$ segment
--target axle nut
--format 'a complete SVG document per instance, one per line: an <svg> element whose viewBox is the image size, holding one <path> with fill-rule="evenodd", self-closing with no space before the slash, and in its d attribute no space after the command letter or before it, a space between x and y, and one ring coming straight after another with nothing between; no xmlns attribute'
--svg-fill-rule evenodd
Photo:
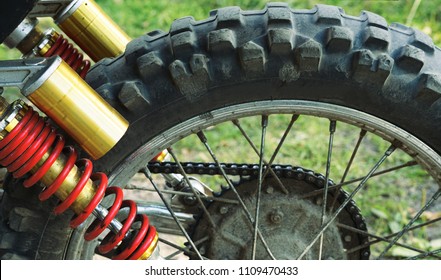
<svg viewBox="0 0 441 280"><path fill-rule="evenodd" d="M270 221L275 224L280 224L282 222L284 215L280 210L276 209L271 212L269 216Z"/></svg>

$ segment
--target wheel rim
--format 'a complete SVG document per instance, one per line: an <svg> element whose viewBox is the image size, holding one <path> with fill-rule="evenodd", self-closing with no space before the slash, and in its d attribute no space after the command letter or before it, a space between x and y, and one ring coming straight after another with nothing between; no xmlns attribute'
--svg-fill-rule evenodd
<svg viewBox="0 0 441 280"><path fill-rule="evenodd" d="M282 142L282 148L277 152L274 162L301 166L322 174L325 179L323 189L336 186L345 190L351 196L347 202L355 200L367 222L368 230L356 233L364 237L362 244L352 247L351 251L372 248L372 258L441 258L439 238L434 232L439 231L440 224L438 215L441 208L436 199L440 195L439 186L441 175L441 157L434 151L414 136L394 125L371 115L341 106L309 101L278 100L256 102L226 107L206 113L172 127L140 148L114 170L110 177L112 182L121 183L132 177L127 189L136 189L132 196L144 207L143 211L153 216L152 220L156 220L161 233L161 224L167 233L180 234L180 229L162 220L172 220L164 206L139 195L138 189L151 188L152 183L141 174L134 175L147 164L147 160L162 150L172 146L175 161L214 162L210 148L219 162L256 163L261 167L257 177L256 204L254 208L259 209L259 194L265 186L262 176L265 164L274 156L278 146ZM181 219L190 241L181 238L190 248L192 244L199 249L195 252L166 237L160 239L163 244L168 244L177 251L168 256L173 257L183 252L193 258L204 257L208 236L203 237L195 231L195 225L203 223L201 217L210 215L209 204L206 199L195 213L190 206L183 211L176 208L183 206L169 198L170 189L160 189L174 209L174 213ZM327 258L319 254L314 257L310 255L308 246L322 246L324 233L336 224L338 215L327 210L321 214L321 220L315 234L298 256L303 258ZM260 250L256 240L262 240L259 225L252 221L259 215L259 210L246 213L254 240L249 258L256 258L255 252ZM196 176L198 180L212 186L229 185L224 177L206 181L206 176ZM207 138L207 143L200 143L194 134L202 130ZM232 139L242 139L236 144L240 149L233 150L235 145L224 144ZM329 192L322 191L320 197L330 204ZM269 116L268 125L262 125L262 116ZM162 185L164 180L153 177L154 184ZM290 149L289 157L280 156L284 149ZM337 203L334 209L342 208L346 210L344 203ZM310 142L320 147L301 146L306 142ZM223 141L213 140L216 133ZM248 141L255 143L254 151ZM234 129L239 138L230 133ZM281 141L284 132L288 136ZM222 153L223 149L234 151ZM240 120L239 125L231 120ZM292 122L294 116L301 116ZM270 243L264 248L272 248ZM331 184L332 180L341 183ZM352 231L361 230L352 227ZM188 192L184 197L191 197ZM199 214L196 219L192 214ZM309 156L315 160L307 160ZM311 125L313 121L319 123Z"/></svg>

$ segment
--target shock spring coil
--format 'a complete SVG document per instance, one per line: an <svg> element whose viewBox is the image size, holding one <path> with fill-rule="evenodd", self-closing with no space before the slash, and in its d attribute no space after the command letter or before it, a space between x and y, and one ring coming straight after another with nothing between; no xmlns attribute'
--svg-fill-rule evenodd
<svg viewBox="0 0 441 280"><path fill-rule="evenodd" d="M79 52L77 48L74 47L72 43L71 43L60 34L52 30L47 36L48 41L44 45L42 49L46 51L40 52L45 57L49 57L58 55L73 69L78 73L80 77L84 79L87 73L91 66L90 60L84 58L83 54Z"/></svg>
<svg viewBox="0 0 441 280"><path fill-rule="evenodd" d="M123 200L123 194L121 189L117 187L107 187L108 179L104 173L92 173L92 162L87 159L81 159L76 163L83 168L81 178L72 190L54 209L55 214L59 214L71 207L78 197L86 184L90 179L96 187L96 191L87 206L76 212L70 223L71 227L75 228L85 221L97 208L104 197L113 194L114 198L113 205L107 209L108 213L100 219L95 219L86 231L85 240L93 240L114 222L115 217L121 209L129 207L129 214L123 221L120 229L109 232L98 247L99 251L104 254L116 254L112 259L139 259L151 254L156 246L157 240L156 229L150 224L146 215L137 213L137 206L132 200ZM74 167L77 160L77 153L73 147L65 145L65 141L61 135L56 133L53 127L29 107L23 104L25 110L21 118L15 126L0 142L0 164L6 167L12 174L14 178L20 178L29 173L32 174L24 180L24 187L31 187L41 180L49 171L56 160L61 157L68 157L61 171L52 182L39 194L39 199L44 201L61 190L63 182ZM132 228L134 223L140 224L136 229Z"/></svg>

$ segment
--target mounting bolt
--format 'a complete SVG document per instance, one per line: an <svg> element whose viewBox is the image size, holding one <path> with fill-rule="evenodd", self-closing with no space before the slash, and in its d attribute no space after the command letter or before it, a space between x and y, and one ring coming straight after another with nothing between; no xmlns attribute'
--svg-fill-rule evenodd
<svg viewBox="0 0 441 280"><path fill-rule="evenodd" d="M199 248L200 255L201 254L205 254L206 252L206 248L204 244L201 248Z"/></svg>
<svg viewBox="0 0 441 280"><path fill-rule="evenodd" d="M366 250L366 252L365 250L362 254L363 257L367 259L368 257L369 259L370 253L370 252Z"/></svg>
<svg viewBox="0 0 441 280"><path fill-rule="evenodd" d="M219 213L223 215L227 214L229 209L227 208L229 207L223 206L219 208Z"/></svg>
<svg viewBox="0 0 441 280"><path fill-rule="evenodd" d="M271 222L275 224L278 224L282 222L284 214L280 210L276 209L278 210L275 210L270 213L270 217L269 217Z"/></svg>
<svg viewBox="0 0 441 280"><path fill-rule="evenodd" d="M193 196L185 196L183 199L184 203L187 205L192 206L196 204L197 202L196 198Z"/></svg>
<svg viewBox="0 0 441 280"><path fill-rule="evenodd" d="M345 235L344 237L344 241L347 242L351 242L352 240L352 239L351 235Z"/></svg>

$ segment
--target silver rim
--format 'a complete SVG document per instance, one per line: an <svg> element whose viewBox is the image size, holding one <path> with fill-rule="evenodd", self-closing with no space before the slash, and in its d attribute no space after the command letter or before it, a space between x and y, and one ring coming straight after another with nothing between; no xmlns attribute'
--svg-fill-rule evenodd
<svg viewBox="0 0 441 280"><path fill-rule="evenodd" d="M295 251L298 258L311 258L311 251L318 246L318 254L312 258L325 258L322 252L326 232L331 230L338 221L338 217L350 201L360 202L361 214L367 219L368 233L358 232L368 238L368 242L372 250L372 258L441 258L439 236L432 232L439 231L440 224L438 215L441 208L435 201L440 196L441 166L441 157L428 146L411 134L396 126L374 116L348 108L329 104L307 101L278 100L247 103L218 109L190 119L172 128L157 136L140 148L115 169L110 178L113 184L125 183L132 177L136 178L149 159L153 157L160 151L171 146L177 155L172 155L176 162L193 161L191 152L181 153L180 149L182 141L201 131L209 134L217 129L220 124L231 124L234 119L245 120L269 116L269 123L253 127L256 131L255 143L255 151L258 156L253 162L260 166L256 189L255 210L249 211L245 205L242 209L247 217L252 228L252 249L249 258L257 258L256 253L261 242L266 249L269 257L277 258L277 253L271 254L271 244L266 244L259 222L260 208L265 208L265 198L260 199L260 192L266 187L262 177L265 165L274 154L274 146L266 151L266 143L270 148L271 129L296 134L290 127L271 127L274 116L290 117L298 115L309 120L317 119L323 123L329 123L329 130L321 130L326 140L323 144L328 150L323 154L322 168L310 167L308 162L296 162L292 164L308 168L323 174L325 181L324 189L332 187L329 182L341 179L342 187L349 195L347 201L339 202L332 212L325 208L328 203L323 203L323 210L318 228L304 247ZM406 209L401 209L403 213L394 216L378 205L380 200L369 203L361 201L374 177L383 177L401 171L395 176L407 176L403 181L407 184L411 181L413 185L407 186L410 193L418 192L413 201L402 203ZM164 214L166 207L140 198L136 192L135 197L143 207L143 212L153 216L153 220L157 220L158 229L165 228L165 231L179 234L180 230L188 228L196 222L188 212L175 210L172 216ZM361 177L351 181L351 174L354 163L353 158L360 156L366 134L382 141L376 153L368 158L363 157L363 164L366 168ZM179 246L172 242L171 246L177 250L172 256L185 252L195 258L205 257L205 248L188 253L189 247L202 248L200 240L192 240L192 236L198 236L193 232L186 232L187 248ZM215 141L208 140L197 145L205 150L210 163L223 156ZM349 147L339 147L342 136L339 129L340 125L354 128L355 134L361 133ZM347 157L343 160L342 169L346 172L336 172L334 166L341 159L336 155L345 149L352 150L350 164ZM414 179L402 173L415 166L427 172L423 177ZM400 204L392 189L404 187L394 181L388 194L391 195L383 200L390 200ZM401 153L410 159L407 163L394 163L394 156ZM152 186L163 184L148 174L143 180ZM174 228L170 224L174 214L182 221L180 226ZM219 176L226 186L232 183L231 179L227 176ZM168 191L159 186L159 193L168 200ZM384 224L382 229L371 228L369 223L375 220L374 224ZM326 195L331 191L322 191L323 201L333 200ZM209 209L202 209L205 217L212 215ZM166 238L162 238L162 243L169 243ZM203 176L197 179L205 183ZM241 156L243 163L248 161ZM127 186L132 186L133 179ZM246 128L246 133L252 128ZM229 142L227 138L221 140ZM205 207L201 201L201 208ZM281 143L280 138L276 142Z"/></svg>

